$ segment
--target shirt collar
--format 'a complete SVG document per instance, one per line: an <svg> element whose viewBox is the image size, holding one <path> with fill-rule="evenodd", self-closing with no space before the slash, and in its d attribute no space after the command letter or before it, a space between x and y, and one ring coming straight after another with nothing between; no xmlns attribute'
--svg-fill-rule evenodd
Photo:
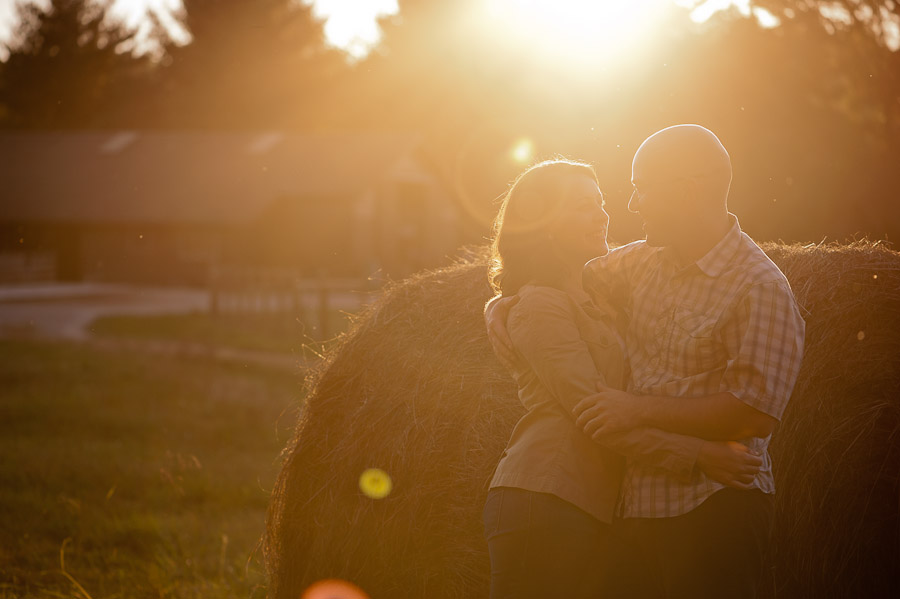
<svg viewBox="0 0 900 599"><path fill-rule="evenodd" d="M718 243L703 256L693 263L681 268L678 272L683 272L694 267L710 277L717 277L722 274L737 252L740 246L742 234L737 217L731 213L727 213L732 226ZM675 268L676 260L671 248L660 248L659 256L671 265L670 267Z"/></svg>
<svg viewBox="0 0 900 599"><path fill-rule="evenodd" d="M740 246L742 234L737 217L729 212L728 216L731 221L731 226L729 230L721 240L705 255L696 262L697 267L708 276L713 277L718 277L736 254Z"/></svg>

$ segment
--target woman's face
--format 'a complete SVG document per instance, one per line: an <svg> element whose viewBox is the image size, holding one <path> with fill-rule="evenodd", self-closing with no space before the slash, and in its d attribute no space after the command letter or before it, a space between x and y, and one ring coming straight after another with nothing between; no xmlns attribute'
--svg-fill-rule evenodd
<svg viewBox="0 0 900 599"><path fill-rule="evenodd" d="M564 208L551 231L555 244L566 260L582 264L595 257L604 255L608 252L607 235L609 216L604 207L603 196L596 182L589 175L571 174L567 182Z"/></svg>

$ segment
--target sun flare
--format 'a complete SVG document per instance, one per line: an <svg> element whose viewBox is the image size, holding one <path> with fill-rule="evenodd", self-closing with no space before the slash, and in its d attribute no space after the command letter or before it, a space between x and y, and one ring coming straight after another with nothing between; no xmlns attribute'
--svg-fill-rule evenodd
<svg viewBox="0 0 900 599"><path fill-rule="evenodd" d="M574 60L587 60L593 62L603 62L606 57L633 50L637 45L647 42L662 12L674 5L670 0L487 0L486 8L489 19L497 26L497 30L535 47L540 47L541 54L552 53Z"/></svg>
<svg viewBox="0 0 900 599"><path fill-rule="evenodd" d="M526 164L532 161L534 157L534 144L530 139L524 138L517 141L510 152L512 159L517 163L522 164Z"/></svg>
<svg viewBox="0 0 900 599"><path fill-rule="evenodd" d="M359 59L368 54L381 38L381 33L377 18L395 14L399 11L397 0L367 0L363 2L348 2L344 0L302 0L307 4L312 5L315 15L324 19L324 33L329 43L345 50L353 59Z"/></svg>

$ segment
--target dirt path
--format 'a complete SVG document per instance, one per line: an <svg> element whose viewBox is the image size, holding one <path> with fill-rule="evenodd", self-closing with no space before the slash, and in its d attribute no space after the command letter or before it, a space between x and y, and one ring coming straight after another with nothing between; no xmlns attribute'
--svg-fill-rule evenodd
<svg viewBox="0 0 900 599"><path fill-rule="evenodd" d="M92 335L90 324L99 317L113 315L141 315L204 312L209 309L209 293L203 290L142 288L121 285L83 284L61 285L46 285L0 287L0 337L27 339L68 340L111 351L133 351L173 357L200 358L234 362L300 373L311 365L311 359L300 356L271 352L247 350L180 341L113 338L102 338Z"/></svg>
<svg viewBox="0 0 900 599"><path fill-rule="evenodd" d="M297 373L299 376L316 361L289 354L239 349L235 348L210 346L205 344L160 340L153 340L101 337L90 337L80 341L89 347L112 351L144 352L170 358L207 359L231 362Z"/></svg>
<svg viewBox="0 0 900 599"><path fill-rule="evenodd" d="M101 316L185 313L209 310L209 293L203 290L144 288L121 285L99 284L54 284L46 285L0 287L0 336L8 336L63 339L82 341L90 338L89 324Z"/></svg>

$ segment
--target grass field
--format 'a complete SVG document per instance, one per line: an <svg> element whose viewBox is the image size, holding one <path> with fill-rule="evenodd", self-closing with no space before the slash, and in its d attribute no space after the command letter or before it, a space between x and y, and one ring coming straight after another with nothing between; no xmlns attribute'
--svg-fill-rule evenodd
<svg viewBox="0 0 900 599"><path fill-rule="evenodd" d="M225 346L239 349L298 354L307 346L315 346L347 329L348 317L344 311L333 310L328 313L327 333L323 336L317 325L311 325L296 317L282 314L216 315L203 313L139 316L108 316L99 318L91 324L90 329L94 335L142 339L165 340L205 344L212 346Z"/></svg>
<svg viewBox="0 0 900 599"><path fill-rule="evenodd" d="M0 597L198 597L263 597L265 581L257 544L261 536L269 491L277 471L277 456L295 419L301 391L300 376L198 360L171 360L148 355L103 352L72 345L0 341Z"/></svg>

